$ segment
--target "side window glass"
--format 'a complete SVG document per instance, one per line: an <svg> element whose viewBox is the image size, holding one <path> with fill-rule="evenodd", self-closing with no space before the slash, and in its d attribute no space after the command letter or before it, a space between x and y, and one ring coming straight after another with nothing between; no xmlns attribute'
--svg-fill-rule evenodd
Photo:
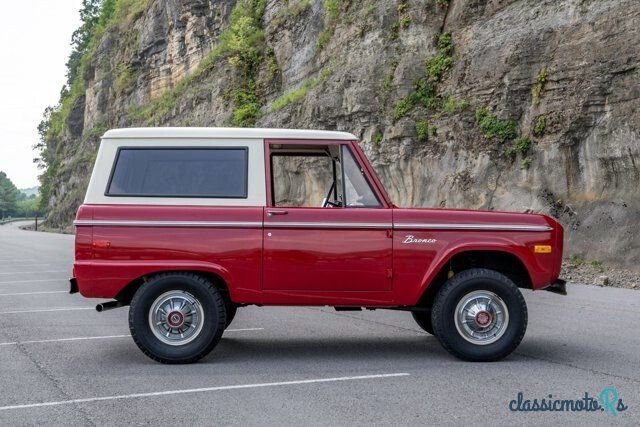
<svg viewBox="0 0 640 427"><path fill-rule="evenodd" d="M177 197L206 198L247 198L248 151L247 147L227 148L201 148L168 147L164 148L120 148L106 193L107 196L132 197Z"/></svg>
<svg viewBox="0 0 640 427"><path fill-rule="evenodd" d="M274 206L285 207L334 207L342 205L341 186L336 181L336 177L339 173L339 163L324 150L314 153L298 153L294 151L289 153L282 151L271 156L272 189Z"/></svg>
<svg viewBox="0 0 640 427"><path fill-rule="evenodd" d="M344 182L344 188L346 207L381 207L381 204L367 180L362 169L347 146L342 146L342 154Z"/></svg>

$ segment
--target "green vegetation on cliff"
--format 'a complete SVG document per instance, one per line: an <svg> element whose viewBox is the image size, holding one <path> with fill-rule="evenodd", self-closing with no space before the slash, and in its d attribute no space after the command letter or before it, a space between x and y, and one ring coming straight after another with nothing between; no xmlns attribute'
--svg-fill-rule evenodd
<svg viewBox="0 0 640 427"><path fill-rule="evenodd" d="M245 127L252 126L260 116L260 109L263 104L262 99L258 96L257 77L259 70L267 56L265 52L264 35L261 25L262 18L267 0L239 0L231 14L228 27L220 36L220 41L199 64L194 72L182 80L172 89L166 92L146 106L139 108L131 108L130 113L132 120L152 125L169 115L176 107L188 88L208 75L218 64L219 60L226 58L229 65L237 72L233 84L227 89L227 97L234 103L231 125ZM269 62L270 67L273 68L273 63Z"/></svg>
<svg viewBox="0 0 640 427"><path fill-rule="evenodd" d="M41 141L33 147L39 151L39 157L35 160L44 172L40 175L41 187L41 209L45 208L48 201L51 183L57 172L59 165L59 160L55 158L55 153L48 153L49 148L59 146L67 128L70 114L78 102L82 102L86 91L84 79L84 75L94 54L99 42L105 33L113 28L125 26L129 22L138 18L148 6L150 0L83 0L80 12L81 26L72 34L72 52L67 63L67 81L61 91L60 100L58 104L45 110L42 122L37 126ZM124 79L119 79L121 84L125 83Z"/></svg>
<svg viewBox="0 0 640 427"><path fill-rule="evenodd" d="M444 104L443 99L438 96L438 85L443 78L445 74L452 66L454 62L454 47L451 34L447 33L443 33L438 36L437 43L437 51L435 55L425 61L425 75L414 82L414 90L395 105L393 116L393 120L398 120L408 114L411 110L417 106L421 106L433 112L441 110Z"/></svg>

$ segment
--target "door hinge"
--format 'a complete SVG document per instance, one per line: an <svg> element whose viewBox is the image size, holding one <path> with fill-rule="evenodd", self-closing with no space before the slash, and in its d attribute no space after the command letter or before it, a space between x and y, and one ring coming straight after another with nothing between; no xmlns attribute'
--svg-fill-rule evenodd
<svg viewBox="0 0 640 427"><path fill-rule="evenodd" d="M387 277L388 279L392 279L393 277L393 271L390 267L388 270L387 268Z"/></svg>
<svg viewBox="0 0 640 427"><path fill-rule="evenodd" d="M387 238L392 238L393 236L393 231L391 229L387 229L389 230L386 230L386 234Z"/></svg>

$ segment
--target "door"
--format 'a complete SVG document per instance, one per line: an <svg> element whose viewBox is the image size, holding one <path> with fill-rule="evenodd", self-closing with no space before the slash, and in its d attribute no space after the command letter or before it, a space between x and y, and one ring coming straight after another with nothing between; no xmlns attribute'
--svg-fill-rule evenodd
<svg viewBox="0 0 640 427"><path fill-rule="evenodd" d="M336 142L315 143L275 144L267 147L270 163L267 168L270 174L271 194L269 206L265 207L264 226L264 261L263 289L277 291L306 291L313 293L351 291L392 291L392 210L385 206L369 183L364 171L346 143Z"/></svg>

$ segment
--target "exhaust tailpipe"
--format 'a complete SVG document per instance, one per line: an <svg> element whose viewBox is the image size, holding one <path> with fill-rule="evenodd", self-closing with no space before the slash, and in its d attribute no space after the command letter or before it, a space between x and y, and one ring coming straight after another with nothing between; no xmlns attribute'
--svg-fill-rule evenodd
<svg viewBox="0 0 640 427"><path fill-rule="evenodd" d="M97 312L101 312L117 308L124 306L123 302L117 301L106 301L108 302L101 303L96 305L96 310Z"/></svg>

